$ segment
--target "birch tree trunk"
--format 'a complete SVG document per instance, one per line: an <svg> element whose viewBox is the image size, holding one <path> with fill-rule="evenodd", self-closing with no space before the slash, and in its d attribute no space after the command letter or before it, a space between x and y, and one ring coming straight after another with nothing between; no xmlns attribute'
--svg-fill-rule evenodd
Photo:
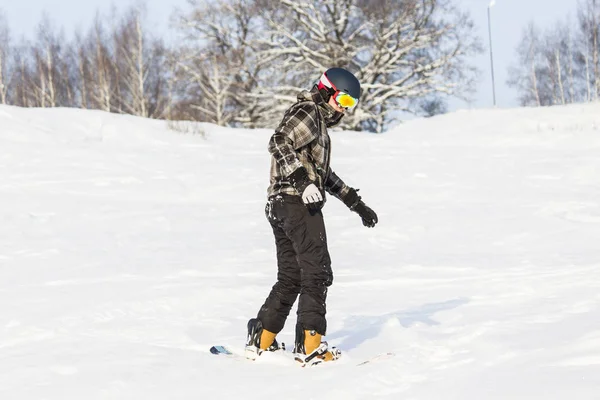
<svg viewBox="0 0 600 400"><path fill-rule="evenodd" d="M28 100L26 88L27 77L25 61L21 56L19 65L20 77L20 84L17 86L20 92L21 104L19 104L23 107L29 107L30 105Z"/></svg>
<svg viewBox="0 0 600 400"><path fill-rule="evenodd" d="M594 78L593 85L594 89L592 94L594 100L598 100L600 92L600 61L598 43L598 37L599 31L597 11L597 4L596 0L592 0L592 8L591 12L592 16L592 25L591 29L592 37L592 51L594 74Z"/></svg>
<svg viewBox="0 0 600 400"><path fill-rule="evenodd" d="M574 103L576 101L575 94L575 84L573 62L573 46L572 31L569 24L567 25L568 33L568 73L569 95L570 99L569 100L570 103Z"/></svg>
<svg viewBox="0 0 600 400"><path fill-rule="evenodd" d="M80 84L81 108L88 109L88 81L87 60L87 56L83 45L81 44L78 50L78 68L80 80L79 82Z"/></svg>
<svg viewBox="0 0 600 400"><path fill-rule="evenodd" d="M146 72L144 64L144 49L143 34L139 15L138 14L135 20L137 46L137 50L135 55L137 60L136 70L137 80L137 97L139 116L148 117L147 113L145 99L145 82Z"/></svg>
<svg viewBox="0 0 600 400"><path fill-rule="evenodd" d="M38 71L40 84L37 91L37 99L41 108L46 108L46 77L45 73L43 69L43 65L39 62L38 63Z"/></svg>
<svg viewBox="0 0 600 400"><path fill-rule="evenodd" d="M4 55L4 49L0 46L0 104L7 104L6 94L7 94L8 87L5 76L5 68L6 58Z"/></svg>
<svg viewBox="0 0 600 400"><path fill-rule="evenodd" d="M54 74L53 53L51 48L51 44L47 44L46 47L46 66L45 66L47 78L48 86L48 90L47 94L49 106L53 108L56 107L56 91L55 85Z"/></svg>
<svg viewBox="0 0 600 400"><path fill-rule="evenodd" d="M593 97L591 83L589 56L590 55L586 54L584 55L585 63L586 79L587 97L587 101L590 102L592 101Z"/></svg>
<svg viewBox="0 0 600 400"><path fill-rule="evenodd" d="M112 94L110 83L110 77L108 57L105 53L102 37L98 25L96 28L96 42L95 40L96 57L95 62L97 74L96 89L97 95L96 99L101 109L107 112L111 111L112 98L111 94Z"/></svg>
<svg viewBox="0 0 600 400"><path fill-rule="evenodd" d="M561 59L560 54L560 50L558 49L553 53L555 54L556 72L558 87L560 98L561 104L566 104L565 98L565 94L562 75Z"/></svg>
<svg viewBox="0 0 600 400"><path fill-rule="evenodd" d="M540 94L538 88L536 72L535 55L535 46L533 38L530 47L530 57L531 61L530 72L531 86L534 98L535 98L536 104L539 108L541 105Z"/></svg>
<svg viewBox="0 0 600 400"><path fill-rule="evenodd" d="M7 104L7 96L9 88L8 76L8 64L11 52L10 41L10 35L8 26L6 20L0 10L0 104Z"/></svg>

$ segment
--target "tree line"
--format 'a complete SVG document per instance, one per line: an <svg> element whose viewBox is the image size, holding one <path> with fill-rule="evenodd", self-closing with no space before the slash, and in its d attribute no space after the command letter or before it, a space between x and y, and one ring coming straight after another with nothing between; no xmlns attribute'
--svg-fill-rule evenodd
<svg viewBox="0 0 600 400"><path fill-rule="evenodd" d="M191 0L188 9L173 14L171 27L179 39L168 44L145 24L144 8L139 6L97 17L87 30L67 37L53 25L49 16L42 17L33 40L14 40L0 9L0 103L28 107L73 107L129 114L158 119L203 121L228 126L262 128L275 126L300 90L310 88L324 70L334 65L352 70L362 83L361 106L344 120L344 128L380 132L407 113L431 115L444 111L446 99L450 96L468 97L478 73L468 60L482 49L470 16L459 9L452 0Z"/></svg>
<svg viewBox="0 0 600 400"><path fill-rule="evenodd" d="M64 32L58 31L48 16L44 16L38 25L35 38L31 42L23 38L19 43L12 40L6 19L0 16L0 103L26 107L74 107L86 109L96 109L118 113L124 113L153 118L168 118L170 100L168 78L168 52L162 40L150 37L142 25L143 13L142 8L133 8L120 15L113 14L104 18L97 16L93 24L85 34L78 33L71 39L66 39Z"/></svg>
<svg viewBox="0 0 600 400"><path fill-rule="evenodd" d="M562 21L558 21L552 28L542 32L533 21L523 32L520 44L516 51L517 59L509 71L508 85L518 90L521 106L545 106L597 101L600 97L600 0L580 0L577 6L577 16L575 20L569 17Z"/></svg>

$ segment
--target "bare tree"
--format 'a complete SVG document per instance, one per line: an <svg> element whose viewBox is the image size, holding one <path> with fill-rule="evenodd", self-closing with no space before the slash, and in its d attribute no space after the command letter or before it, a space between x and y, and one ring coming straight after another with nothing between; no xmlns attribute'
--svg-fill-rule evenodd
<svg viewBox="0 0 600 400"><path fill-rule="evenodd" d="M366 92L363 96L363 109L366 115L358 115L355 122L380 133L386 120L394 121L393 115L400 111L417 112L414 106L415 102L430 96L455 95L466 98L476 78L475 69L468 64L467 57L481 51L481 47L473 32L473 24L469 17L457 9L451 1L420 1L412 0L397 2L380 0L375 2L364 1L361 5L362 13L368 17L365 21L370 27L365 39L375 38L375 48L370 46L368 62L356 61ZM358 54L366 52L362 48Z"/></svg>
<svg viewBox="0 0 600 400"><path fill-rule="evenodd" d="M113 57L115 90L118 100L119 108L118 112L122 112L144 117L159 118L164 117L169 104L167 75L168 73L166 49L161 40L153 39L145 32L143 19L144 11L143 7L135 7L130 9L112 33L114 50Z"/></svg>
<svg viewBox="0 0 600 400"><path fill-rule="evenodd" d="M564 39L560 30L559 30L552 34L547 34L545 38L546 43L544 44L543 55L545 59L548 71L548 77L551 84L551 88L552 104L566 104L566 99L564 87L564 74L565 70L562 65L565 61L566 57L564 50Z"/></svg>
<svg viewBox="0 0 600 400"><path fill-rule="evenodd" d="M171 82L172 67L169 57L169 51L165 44L160 39L156 39L151 42L151 46L148 57L148 75L146 79L146 86L148 115L152 118L164 119L168 117L173 102Z"/></svg>
<svg viewBox="0 0 600 400"><path fill-rule="evenodd" d="M578 17L579 21L578 32L574 32L568 18L565 22L558 21L553 27L542 33L531 23L528 29L523 32L521 43L516 51L518 58L509 70L510 78L507 83L518 90L522 104L540 106L563 104L581 101L594 101L600 97L600 68L598 35L600 34L600 0L585 0L579 3Z"/></svg>
<svg viewBox="0 0 600 400"><path fill-rule="evenodd" d="M196 45L181 47L178 54L179 75L195 83L186 96L191 105L207 119L213 121L240 123L247 127L270 127L277 123L282 113L296 98L298 92L311 86L326 69L334 66L345 67L353 71L361 81L364 89L359 110L345 119L345 127L381 132L387 124L396 119L400 111L423 113L422 100L435 95L465 95L476 76L467 61L468 56L481 50L470 19L455 8L450 0L221 0L213 4L195 3L193 11L179 18L178 27L186 36L186 42L196 41ZM211 73L216 62L219 74Z"/></svg>
<svg viewBox="0 0 600 400"><path fill-rule="evenodd" d="M585 73L587 81L586 84L588 96L588 101L598 100L600 96L600 36L600 1L596 0L583 0L579 5L579 12L578 12L581 34L580 34L582 46L581 54L579 58L579 64L585 68Z"/></svg>
<svg viewBox="0 0 600 400"><path fill-rule="evenodd" d="M108 112L119 112L117 90L117 77L114 52L112 44L112 35L106 28L104 19L97 13L93 25L85 37L76 37L76 43L73 51L77 60L73 63L77 66L78 86L81 93L80 99L82 107L102 110Z"/></svg>
<svg viewBox="0 0 600 400"><path fill-rule="evenodd" d="M268 29L264 39L259 42L264 49L259 53L260 63L268 64L276 63L283 71L277 75L286 77L272 88L279 97L272 96L275 100L286 99L280 94L287 94L288 99L294 99L295 85L304 86L332 66L346 67L355 73L362 83L361 108L343 121L346 127L381 132L387 124L397 119L398 113L402 111L418 113L420 101L430 94L465 95L475 78L474 71L467 62L467 57L482 50L473 32L473 24L468 16L458 11L451 1L447 0L299 0L281 0L280 6L271 8L266 14ZM278 112L286 105L274 100L270 109Z"/></svg>
<svg viewBox="0 0 600 400"><path fill-rule="evenodd" d="M55 39L52 25L50 23L48 16L45 15L38 26L38 40L32 49L34 60L34 67L38 78L34 81L37 106L44 108L47 107L56 107L56 70L54 64L56 57L55 53L57 42Z"/></svg>
<svg viewBox="0 0 600 400"><path fill-rule="evenodd" d="M80 96L79 107L86 109L90 108L90 103L88 99L90 88L91 73L90 60L85 40L79 32L75 35L75 42L73 46L73 57L77 67L77 83Z"/></svg>
<svg viewBox="0 0 600 400"><path fill-rule="evenodd" d="M89 98L92 103L92 108L97 108L109 112L113 110L114 74L114 65L105 30L99 16L97 14L92 35L89 41L91 48L93 70L94 72L91 77L91 89Z"/></svg>
<svg viewBox="0 0 600 400"><path fill-rule="evenodd" d="M194 68L183 63L179 64L180 70L187 75L187 81L193 83L193 90L197 91L197 100L190 103L189 107L198 112L202 115L204 121L214 123L218 125L225 126L231 123L234 118L234 110L230 105L232 102L232 90L233 82L232 75L228 75L228 70L222 70L216 56L203 59L196 59L194 63ZM187 94L192 94L194 91L188 91Z"/></svg>
<svg viewBox="0 0 600 400"><path fill-rule="evenodd" d="M509 86L514 87L519 91L521 105L525 106L529 105L542 106L544 98L541 93L541 89L543 81L547 74L543 66L541 38L542 34L532 21L523 32L521 42L517 48L518 62L509 68L509 78L507 82Z"/></svg>
<svg viewBox="0 0 600 400"><path fill-rule="evenodd" d="M56 32L48 17L45 16L38 26L37 42L31 48L33 63L31 67L35 74L35 79L30 81L31 89L34 95L36 106L42 107L75 106L76 88L74 72L70 55L71 51L67 42L64 38L64 34Z"/></svg>
<svg viewBox="0 0 600 400"><path fill-rule="evenodd" d="M180 47L173 56L177 77L186 85L178 90L188 108L188 114L194 118L220 124L243 124L248 127L256 127L262 116L260 96L251 96L254 90L260 91L259 73L261 68L256 61L254 42L259 35L261 19L258 6L254 0L221 0L210 2L191 2L192 10L188 13L180 13L176 19L176 25L185 38L185 45Z"/></svg>
<svg viewBox="0 0 600 400"><path fill-rule="evenodd" d="M141 16L142 10L133 8L129 11L113 34L115 53L115 62L119 73L118 80L124 90L120 94L119 99L125 113L146 117L148 116L147 111L144 80L146 75L145 56L144 50L145 46L141 20Z"/></svg>
<svg viewBox="0 0 600 400"><path fill-rule="evenodd" d="M22 39L19 45L15 47L13 54L12 61L14 68L14 78L13 93L9 93L12 100L12 104L23 107L31 107L33 104L31 92L29 89L31 85L31 75L28 63L28 55L29 45Z"/></svg>
<svg viewBox="0 0 600 400"><path fill-rule="evenodd" d="M572 27L567 18L566 22L558 22L553 29L547 31L545 39L544 56L547 62L549 71L549 78L552 84L552 88L554 95L552 104L566 104L586 100L585 89L585 74L581 63L577 64L577 60L581 57L581 48L577 47L573 40L573 32Z"/></svg>
<svg viewBox="0 0 600 400"><path fill-rule="evenodd" d="M11 51L10 42L10 34L8 25L0 9L0 104L7 104L7 100L9 88L9 72L8 65Z"/></svg>
<svg viewBox="0 0 600 400"><path fill-rule="evenodd" d="M573 33L571 27L571 21L569 17L566 25L563 27L561 35L565 36L564 35L565 31L566 31L567 40L566 45L567 58L568 62L567 67L567 76L569 89L569 93L570 103L573 103L577 101L576 97L575 78L575 70L574 68L575 54L573 38Z"/></svg>

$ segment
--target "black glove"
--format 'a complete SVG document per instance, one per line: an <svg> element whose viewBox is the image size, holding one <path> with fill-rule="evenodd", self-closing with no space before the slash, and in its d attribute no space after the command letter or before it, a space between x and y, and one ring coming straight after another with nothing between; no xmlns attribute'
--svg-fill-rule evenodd
<svg viewBox="0 0 600 400"><path fill-rule="evenodd" d="M370 228L374 227L378 223L378 218L376 214L372 209L365 205L365 204L361 199L357 204L352 211L357 212L362 219L363 225Z"/></svg>
<svg viewBox="0 0 600 400"><path fill-rule="evenodd" d="M375 212L365 204L357 193L359 191L351 188L346 196L343 201L348 206L350 210L358 213L362 220L364 226L372 228L378 223L378 218Z"/></svg>

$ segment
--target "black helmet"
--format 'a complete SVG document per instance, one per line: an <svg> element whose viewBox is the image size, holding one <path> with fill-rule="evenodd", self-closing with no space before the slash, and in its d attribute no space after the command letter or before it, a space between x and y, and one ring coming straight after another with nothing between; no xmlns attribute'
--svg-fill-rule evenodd
<svg viewBox="0 0 600 400"><path fill-rule="evenodd" d="M319 81L318 86L319 89L325 89L331 97L336 91L341 91L346 93L358 100L360 97L360 83L356 77L352 73L345 69L341 68L330 68L322 75Z"/></svg>

